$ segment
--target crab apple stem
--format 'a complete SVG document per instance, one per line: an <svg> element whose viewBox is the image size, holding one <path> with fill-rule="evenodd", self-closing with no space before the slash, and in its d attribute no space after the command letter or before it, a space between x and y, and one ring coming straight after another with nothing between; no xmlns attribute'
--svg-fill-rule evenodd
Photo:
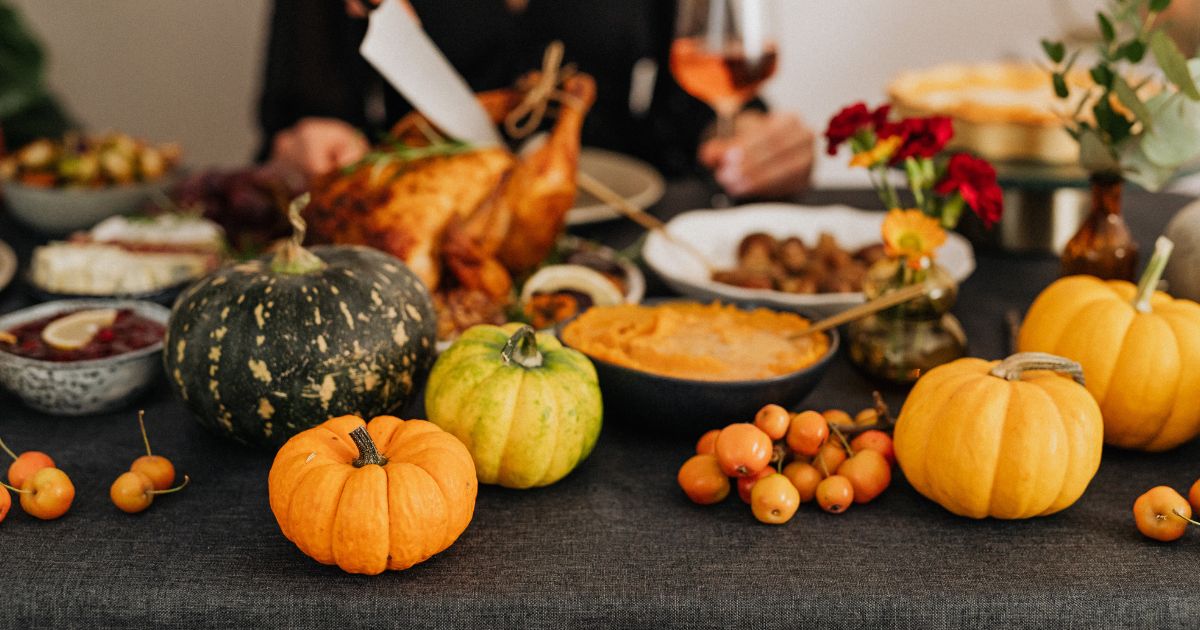
<svg viewBox="0 0 1200 630"><path fill-rule="evenodd" d="M1197 521L1185 516L1176 509L1172 509L1172 513L1179 518L1191 524L1196 526L1200 526L1200 522Z"/></svg>
<svg viewBox="0 0 1200 630"><path fill-rule="evenodd" d="M149 443L144 421L144 410L139 409L138 414L138 420L141 432L146 449L147 456L152 456L151 448Z"/></svg>
<svg viewBox="0 0 1200 630"><path fill-rule="evenodd" d="M172 493L177 492L185 488L190 483L190 477L185 474L183 481L179 486L164 490L151 490L148 494L155 495L169 494Z"/></svg>
<svg viewBox="0 0 1200 630"><path fill-rule="evenodd" d="M894 420L890 414L890 410L880 391L874 390L872 393L874 402L874 406L877 414L877 419L876 424L882 423L888 427L894 426Z"/></svg>
<svg viewBox="0 0 1200 630"><path fill-rule="evenodd" d="M829 477L830 473L828 468L823 458L818 458L818 462L820 465L820 469L824 476L825 477Z"/></svg>
<svg viewBox="0 0 1200 630"><path fill-rule="evenodd" d="M17 455L4 443L2 439L0 439L0 448L14 460L17 460Z"/></svg>
<svg viewBox="0 0 1200 630"><path fill-rule="evenodd" d="M843 434L834 423L827 423L830 429L842 444L847 453L847 457L851 457L855 454L853 450Z"/></svg>
<svg viewBox="0 0 1200 630"><path fill-rule="evenodd" d="M27 494L33 492L29 490L18 489L4 482L0 481L0 485L8 490L18 494Z"/></svg>

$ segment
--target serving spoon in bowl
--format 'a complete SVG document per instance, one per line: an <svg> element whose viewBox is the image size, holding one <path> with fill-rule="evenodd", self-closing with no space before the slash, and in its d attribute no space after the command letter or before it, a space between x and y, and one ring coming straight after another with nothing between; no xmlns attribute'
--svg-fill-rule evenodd
<svg viewBox="0 0 1200 630"><path fill-rule="evenodd" d="M935 297L939 293L950 288L946 283L935 281L928 281L921 283L907 286L892 292L886 293L874 299L818 321L804 331L789 336L790 339L802 338L811 334L824 331L862 318L872 314L926 295Z"/></svg>

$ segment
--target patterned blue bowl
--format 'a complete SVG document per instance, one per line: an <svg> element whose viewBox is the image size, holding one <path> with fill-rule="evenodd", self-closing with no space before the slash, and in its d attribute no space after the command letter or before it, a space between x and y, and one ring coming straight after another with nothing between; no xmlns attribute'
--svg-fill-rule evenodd
<svg viewBox="0 0 1200 630"><path fill-rule="evenodd" d="M15 394L29 407L50 414L73 416L98 414L118 409L144 393L161 372L162 341L131 352L101 359L67 362L54 362L31 359L0 350L0 385ZM93 300L67 300L48 302L0 316L0 331L6 331L25 323L62 312L96 308L128 309L145 318L166 325L171 311L161 305L145 301L97 299Z"/></svg>

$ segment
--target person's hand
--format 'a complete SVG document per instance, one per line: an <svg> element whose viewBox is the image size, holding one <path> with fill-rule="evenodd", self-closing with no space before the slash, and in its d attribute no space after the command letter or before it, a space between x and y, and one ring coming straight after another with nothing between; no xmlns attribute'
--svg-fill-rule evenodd
<svg viewBox="0 0 1200 630"><path fill-rule="evenodd" d="M814 134L796 114L782 112L765 113L748 109L737 116L733 137L726 139L711 139L699 146L698 159L703 165L712 170L716 181L731 195L738 197L784 198L796 195L808 187L812 171L814 156Z"/></svg>
<svg viewBox="0 0 1200 630"><path fill-rule="evenodd" d="M380 4L382 0L344 0L346 13L350 16L356 18L364 18L368 16L370 9ZM417 18L415 11L411 6L407 0L393 0L400 2L405 9L415 18Z"/></svg>
<svg viewBox="0 0 1200 630"><path fill-rule="evenodd" d="M302 119L293 126L277 133L273 140L270 162L277 167L299 173L310 179L355 162L362 158L370 148L365 136L354 127L339 119L310 117Z"/></svg>

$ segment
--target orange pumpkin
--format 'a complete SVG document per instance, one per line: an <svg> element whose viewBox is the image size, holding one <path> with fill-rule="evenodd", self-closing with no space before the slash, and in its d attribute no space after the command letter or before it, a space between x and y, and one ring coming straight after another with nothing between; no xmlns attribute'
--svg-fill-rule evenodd
<svg viewBox="0 0 1200 630"><path fill-rule="evenodd" d="M910 484L920 493L961 517L1014 519L1051 514L1072 505L1083 493L1101 463L1103 425L1098 406L1081 383L1082 375L1077 364L1061 358L1037 353L1022 353L996 363L968 357L934 368L919 379L905 402L894 429L895 456ZM1047 370L1071 372L1079 383Z"/></svg>
<svg viewBox="0 0 1200 630"><path fill-rule="evenodd" d="M476 471L469 453L460 441L427 421L380 416L367 423L355 416L341 416L295 435L279 450L269 474L270 506L284 535L305 554L324 564L335 564L349 573L377 574L386 569L401 570L425 560L451 546L472 520L477 491Z"/></svg>
<svg viewBox="0 0 1200 630"><path fill-rule="evenodd" d="M1056 280L1037 297L1027 315L1018 336L1018 350L1055 353L1081 363L1086 376L1088 389L1098 402L1105 421L1105 442L1119 447L1162 452L1200 435L1200 305L1189 300L1174 299L1162 292L1153 291L1166 260L1161 244L1138 287L1126 281L1103 281L1091 276L1072 276Z"/></svg>

